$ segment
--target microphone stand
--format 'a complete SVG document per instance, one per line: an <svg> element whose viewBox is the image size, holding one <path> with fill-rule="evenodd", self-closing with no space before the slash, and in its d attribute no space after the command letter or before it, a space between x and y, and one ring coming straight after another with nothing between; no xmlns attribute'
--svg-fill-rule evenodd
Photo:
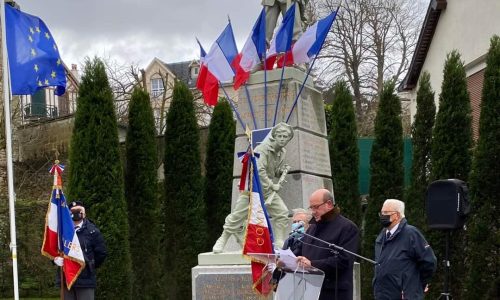
<svg viewBox="0 0 500 300"><path fill-rule="evenodd" d="M347 253L358 258L362 259L375 265L378 264L376 261L370 259L357 254L344 248L337 245L318 238L311 235L307 233L303 232L304 233L299 233L301 234L308 237L312 239L320 242L326 245L327 245L330 250L334 255L336 259L335 260L335 300L338 300L337 294L338 290L338 256L340 252L342 252ZM299 227L298 229L297 229L291 232L298 232ZM303 243L306 243L302 241L303 240L298 239Z"/></svg>

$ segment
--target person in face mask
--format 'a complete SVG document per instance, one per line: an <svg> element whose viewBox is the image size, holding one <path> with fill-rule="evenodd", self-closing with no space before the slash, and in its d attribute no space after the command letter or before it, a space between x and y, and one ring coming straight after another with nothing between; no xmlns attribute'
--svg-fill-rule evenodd
<svg viewBox="0 0 500 300"><path fill-rule="evenodd" d="M377 238L375 244L375 261L377 261L373 283L375 300L392 299L423 299L428 287L427 285L436 269L436 258L432 249L418 229L413 226L408 224L404 214L404 202L396 199L387 199L384 203L379 215L381 224L383 228Z"/></svg>
<svg viewBox="0 0 500 300"><path fill-rule="evenodd" d="M85 267L78 277L71 290L67 290L66 284L64 284L64 300L93 300L96 286L96 268L100 267L107 255L106 246L102 234L94 223L86 218L85 207L81 201L74 201L68 203L75 229L84 255L85 263ZM63 257L56 257L53 262L61 268L64 263ZM58 273L56 280L57 286L60 286L60 274Z"/></svg>
<svg viewBox="0 0 500 300"><path fill-rule="evenodd" d="M291 231L290 235L285 241L282 248L286 249L290 248L293 253L300 242L299 240L302 236L309 226L309 222L312 217L311 212L305 209L297 208L292 210L293 213Z"/></svg>

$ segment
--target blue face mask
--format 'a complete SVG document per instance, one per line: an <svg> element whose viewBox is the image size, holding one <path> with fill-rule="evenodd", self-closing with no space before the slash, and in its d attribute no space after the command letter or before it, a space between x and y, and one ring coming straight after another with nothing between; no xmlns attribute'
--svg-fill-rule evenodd
<svg viewBox="0 0 500 300"><path fill-rule="evenodd" d="M292 232L293 232L291 236L295 238L297 238L301 236L301 235L305 233L305 227L303 223L304 222L296 222L298 223L293 223L291 229L292 227Z"/></svg>

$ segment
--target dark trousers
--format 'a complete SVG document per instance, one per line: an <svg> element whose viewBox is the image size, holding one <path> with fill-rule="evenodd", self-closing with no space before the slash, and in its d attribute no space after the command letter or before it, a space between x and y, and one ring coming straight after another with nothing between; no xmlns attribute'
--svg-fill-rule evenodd
<svg viewBox="0 0 500 300"><path fill-rule="evenodd" d="M95 289L93 288L84 288L74 287L70 289L72 290L67 290L66 285L64 288L64 300L94 300L94 295Z"/></svg>

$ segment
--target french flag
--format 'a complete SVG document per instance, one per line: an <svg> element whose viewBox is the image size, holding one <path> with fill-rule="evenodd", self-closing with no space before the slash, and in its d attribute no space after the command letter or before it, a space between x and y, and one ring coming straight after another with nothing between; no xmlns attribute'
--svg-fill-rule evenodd
<svg viewBox="0 0 500 300"><path fill-rule="evenodd" d="M243 249L243 254L254 253L274 254L273 246L272 229L266 209L263 196L257 168L256 157L250 154L246 154L249 159L245 160L248 165L247 169L253 169L250 173L251 183L248 220ZM251 264L253 283L253 289L260 294L267 296L273 289L269 282L272 274L266 270L265 263L252 258Z"/></svg>
<svg viewBox="0 0 500 300"><path fill-rule="evenodd" d="M210 105L214 105L217 103L218 93L218 81L216 77L208 71L208 68L205 61L206 53L203 47L197 38L200 49L200 69L197 80L196 85L197 89L202 93L205 103Z"/></svg>
<svg viewBox="0 0 500 300"><path fill-rule="evenodd" d="M285 53L291 49L295 16L296 2L288 9L278 30L271 41L270 47L267 53L266 63L265 66L266 70L272 70L278 54L281 53Z"/></svg>
<svg viewBox="0 0 500 300"><path fill-rule="evenodd" d="M233 63L236 70L236 75L234 81L234 89L236 90L249 79L250 71L260 64L261 59L264 55L266 50L265 29L265 11L263 8L242 50Z"/></svg>
<svg viewBox="0 0 500 300"><path fill-rule="evenodd" d="M85 261L78 237L74 229L74 225L71 217L71 213L69 209L64 195L62 189L62 185L61 174L64 168L61 164L55 164L50 171L54 176L54 186L46 217L45 229L43 243L41 251L43 255L48 257L53 260L56 256L61 256L64 258L63 271L66 283L68 289L70 289L85 266Z"/></svg>
<svg viewBox="0 0 500 300"><path fill-rule="evenodd" d="M207 67L207 77L205 80L203 89L205 103L209 105L217 105L218 96L219 82L228 82L232 81L235 74L232 64L238 54L231 23L229 23L206 55L204 61ZM211 75L218 81L209 80ZM213 92L217 89L217 93Z"/></svg>
<svg viewBox="0 0 500 300"><path fill-rule="evenodd" d="M321 50L328 33L336 17L338 9L331 14L315 23L307 29L293 46L291 52L291 59L287 57L287 66L290 59L292 63L297 64L306 63L310 62L314 57L318 55Z"/></svg>

